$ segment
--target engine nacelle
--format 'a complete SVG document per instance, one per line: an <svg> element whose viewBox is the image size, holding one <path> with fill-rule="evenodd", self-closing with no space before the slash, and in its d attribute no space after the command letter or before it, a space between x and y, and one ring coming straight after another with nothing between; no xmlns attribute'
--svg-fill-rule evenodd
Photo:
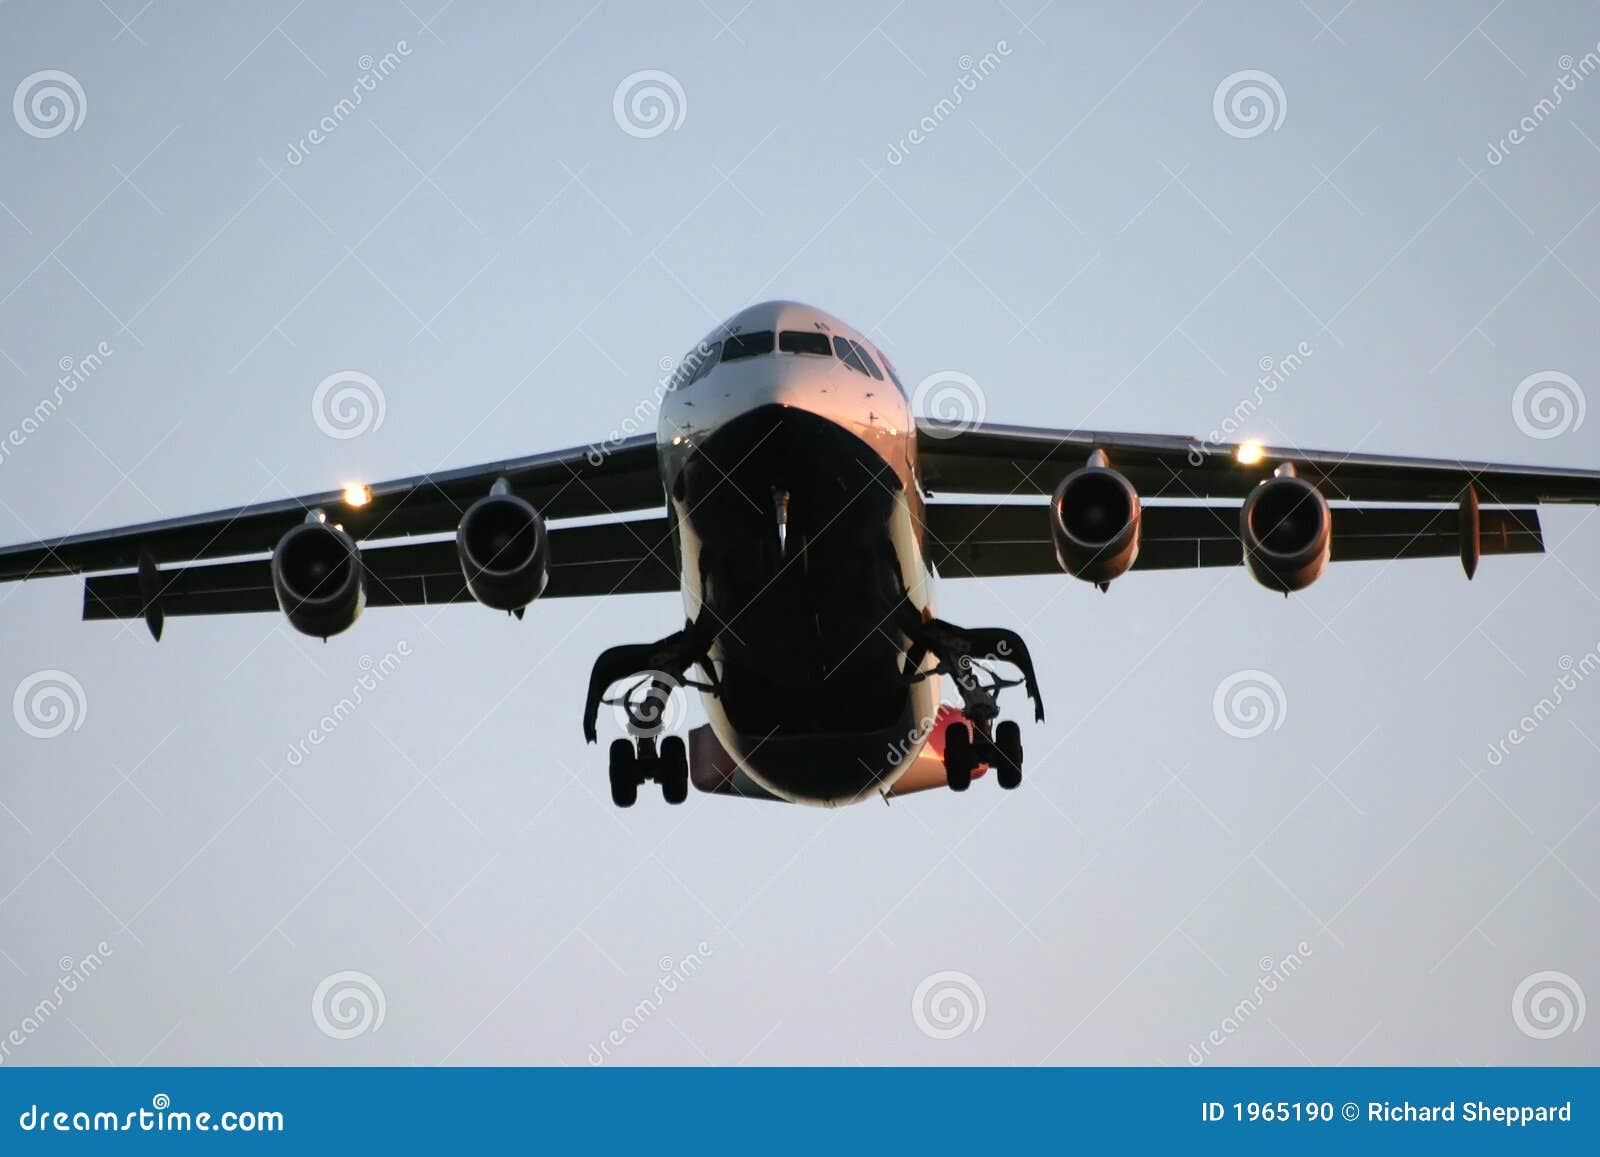
<svg viewBox="0 0 1600 1157"><path fill-rule="evenodd" d="M1328 502L1315 486L1297 477L1288 465L1252 490L1241 510L1241 533L1245 563L1255 580L1270 589L1285 593L1306 588L1321 575L1330 557L1332 520Z"/></svg>
<svg viewBox="0 0 1600 1157"><path fill-rule="evenodd" d="M511 493L503 481L496 484L491 494L475 502L463 515L457 531L458 556L469 592L478 602L493 609L518 613L543 593L548 580L549 549L544 520L533 505Z"/></svg>
<svg viewBox="0 0 1600 1157"><path fill-rule="evenodd" d="M1125 573L1133 566L1139 547L1141 508L1139 496L1128 478L1110 467L1103 452L1096 451L1087 465L1068 475L1056 489L1050 508L1051 533L1058 562L1067 574L1091 583L1105 584Z"/></svg>
<svg viewBox="0 0 1600 1157"><path fill-rule="evenodd" d="M346 531L316 517L286 533L275 548L271 562L272 581L279 606L292 626L304 634L325 639L349 629L359 617L366 604L365 571L360 551Z"/></svg>

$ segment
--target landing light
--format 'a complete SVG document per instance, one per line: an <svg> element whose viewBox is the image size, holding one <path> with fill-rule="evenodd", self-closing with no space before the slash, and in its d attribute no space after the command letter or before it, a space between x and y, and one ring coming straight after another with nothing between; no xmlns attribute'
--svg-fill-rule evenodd
<svg viewBox="0 0 1600 1157"><path fill-rule="evenodd" d="M1252 441L1240 444L1236 452L1236 458L1239 463L1245 465L1253 465L1261 461L1264 455L1264 447L1260 442Z"/></svg>
<svg viewBox="0 0 1600 1157"><path fill-rule="evenodd" d="M365 506L370 502L372 497L370 487L357 483L351 483L344 488L343 497L345 504L354 508L360 508Z"/></svg>

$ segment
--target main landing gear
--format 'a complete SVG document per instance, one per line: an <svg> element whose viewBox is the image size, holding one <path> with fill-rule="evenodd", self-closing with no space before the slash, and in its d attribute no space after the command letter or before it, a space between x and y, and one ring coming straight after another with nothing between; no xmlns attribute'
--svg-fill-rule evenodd
<svg viewBox="0 0 1600 1157"><path fill-rule="evenodd" d="M999 719L998 696L1002 690L1021 685L1035 704L1035 721L1043 722L1044 713L1035 671L1026 645L1017 633L1003 629L964 629L934 618L926 622L908 615L901 624L913 643L907 655L906 668L916 681L930 674L950 674L963 700L963 718L948 723L944 736L944 763L948 788L957 792L969 789L975 769L986 763L994 769L1001 789L1012 790L1021 785L1024 755L1018 723ZM990 662L1006 662L1018 668L1021 677L1009 680L990 668ZM938 660L937 666L928 672L917 671L926 655L932 653Z"/></svg>
<svg viewBox="0 0 1600 1157"><path fill-rule="evenodd" d="M687 799L689 782L688 758L685 742L681 737L672 734L658 741L649 737L634 740L619 738L611 743L609 755L609 776L612 799L616 807L629 808L636 802L639 786L650 779L660 784L664 800L671 805L680 805Z"/></svg>
<svg viewBox="0 0 1600 1157"><path fill-rule="evenodd" d="M970 785L974 771L982 764L987 764L994 769L1000 788L1012 790L1021 785L1023 773L1023 748L1018 724L1011 720L1000 721L995 725L992 737L963 720L955 720L948 724L945 733L944 761L947 784L954 791L966 791Z"/></svg>
<svg viewBox="0 0 1600 1157"><path fill-rule="evenodd" d="M650 780L660 785L663 798L669 805L680 805L688 798L689 764L685 740L669 733L674 694L687 686L716 691L715 685L702 685L686 678L687 669L698 661L706 671L712 670L705 643L692 624L655 643L612 647L597 658L590 680L584 718L585 738L596 743L598 711L602 704L613 706L624 715L631 738L619 738L610 745L608 770L612 798L616 807L633 807L641 785ZM606 688L631 677L636 680L619 697L604 698Z"/></svg>

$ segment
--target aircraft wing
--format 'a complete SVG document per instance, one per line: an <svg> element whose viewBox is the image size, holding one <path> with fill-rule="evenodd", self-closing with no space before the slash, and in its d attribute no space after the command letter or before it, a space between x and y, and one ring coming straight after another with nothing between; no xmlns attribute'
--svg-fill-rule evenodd
<svg viewBox="0 0 1600 1157"><path fill-rule="evenodd" d="M1463 519L1478 519L1475 555L1540 553L1545 549L1536 506L1555 503L1600 504L1600 472L1203 441L1186 437L955 423L919 419L918 446L922 485L931 497L927 515L933 562L947 577L1057 574L1046 505L1018 501L1051 495L1061 480L1100 449L1138 491L1143 507L1141 542L1134 571L1243 564L1239 505L1277 466L1287 463L1328 500L1332 517L1331 562L1468 556ZM1006 496L1004 502L956 502L955 495Z"/></svg>
<svg viewBox="0 0 1600 1157"><path fill-rule="evenodd" d="M501 479L549 520L651 511L652 517L548 529L551 577L542 598L672 590L678 583L653 436L642 436L604 447L577 448L372 484L352 495L337 490L110 530L78 534L0 549L0 582L79 573L94 575L85 583L85 619L148 617L153 603L164 616L276 611L268 554L287 532L319 509L361 545L371 605L421 605L469 599L453 542L436 540L367 545L391 540L453 534L464 511Z"/></svg>

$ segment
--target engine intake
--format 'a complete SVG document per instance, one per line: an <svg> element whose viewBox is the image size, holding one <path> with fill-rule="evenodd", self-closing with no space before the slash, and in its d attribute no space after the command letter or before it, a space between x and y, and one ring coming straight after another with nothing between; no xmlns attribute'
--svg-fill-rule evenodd
<svg viewBox="0 0 1600 1157"><path fill-rule="evenodd" d="M1245 500L1241 513L1241 533L1245 563L1254 578L1267 588L1286 593L1306 588L1321 575L1330 557L1332 520L1327 501L1316 487L1294 475L1292 466L1285 466L1272 478L1258 485Z"/></svg>
<svg viewBox="0 0 1600 1157"><path fill-rule="evenodd" d="M1058 486L1050 507L1051 532L1058 563L1067 574L1091 583L1105 584L1127 572L1137 558L1140 534L1141 508L1139 496L1128 478L1110 467L1103 451L1095 451L1087 465L1068 475Z"/></svg>
<svg viewBox="0 0 1600 1157"><path fill-rule="evenodd" d="M366 604L365 573L361 554L353 539L343 530L315 516L283 536L274 551L271 563L272 580L278 604L292 626L304 634L325 639L349 629L359 617Z"/></svg>
<svg viewBox="0 0 1600 1157"><path fill-rule="evenodd" d="M541 595L548 580L548 539L543 519L533 505L511 493L505 481L498 482L491 494L475 502L464 514L457 531L458 556L469 592L481 604L500 611L519 612Z"/></svg>

